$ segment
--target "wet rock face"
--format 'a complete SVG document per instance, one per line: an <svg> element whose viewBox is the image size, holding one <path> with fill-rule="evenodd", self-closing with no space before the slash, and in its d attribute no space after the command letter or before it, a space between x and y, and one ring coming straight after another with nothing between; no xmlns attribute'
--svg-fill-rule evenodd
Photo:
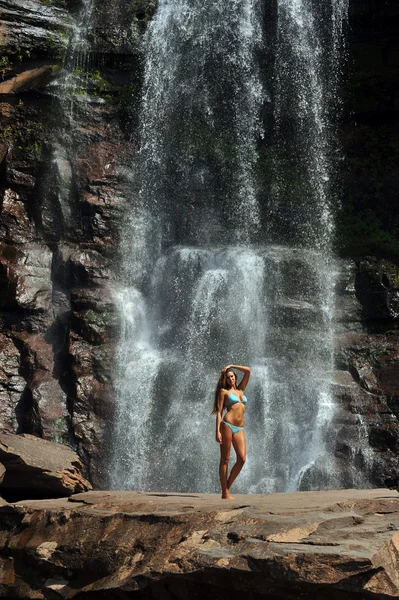
<svg viewBox="0 0 399 600"><path fill-rule="evenodd" d="M342 262L337 292L337 304L338 334L336 340L336 371L333 384L333 389L337 410L334 418L335 442L330 445L339 462L343 477L342 483L347 487L375 485L384 487L386 478L395 478L397 471L397 458L399 451L399 331L397 325L398 314L397 310L398 292L396 275L397 267L385 260L365 259L358 262Z"/></svg>
<svg viewBox="0 0 399 600"><path fill-rule="evenodd" d="M362 306L363 319L367 321L370 320L389 320L393 321L399 317L399 269L395 266L386 261L374 259L366 259L358 262L355 284L356 288L356 295Z"/></svg>
<svg viewBox="0 0 399 600"><path fill-rule="evenodd" d="M42 2L38 0L0 0L0 9L2 17L1 44L11 54L18 54L22 59L31 56L32 52L36 55L65 51L73 22L71 16L66 8L66 2ZM5 61L3 66L9 66Z"/></svg>
<svg viewBox="0 0 399 600"><path fill-rule="evenodd" d="M19 374L20 366L20 354L18 349L13 340L1 333L0 340L0 413L1 425L3 430L14 431L18 431L18 408L21 401L26 384L25 379Z"/></svg>
<svg viewBox="0 0 399 600"><path fill-rule="evenodd" d="M73 28L79 20L82 3L69 0L0 0L2 57L0 67L0 128L3 133L0 146L0 429L5 432L34 434L46 440L73 444L78 448L90 477L98 484L105 484L102 468L107 426L112 417L112 374L116 324L110 282L117 258L119 222L126 202L122 172L130 164L133 150L125 135L127 113L121 98L129 104L139 76L137 41L151 10L151 3L110 2L95 8L91 24L97 45L86 58L87 73L82 74L82 53L73 56ZM132 19L137 8L137 26L132 35L131 20L121 19L120 11L130 10ZM107 33L104 23L112 12L113 23L120 22L118 37L115 27ZM74 83L66 84L65 74L76 71ZM115 60L112 51L124 55Z"/></svg>

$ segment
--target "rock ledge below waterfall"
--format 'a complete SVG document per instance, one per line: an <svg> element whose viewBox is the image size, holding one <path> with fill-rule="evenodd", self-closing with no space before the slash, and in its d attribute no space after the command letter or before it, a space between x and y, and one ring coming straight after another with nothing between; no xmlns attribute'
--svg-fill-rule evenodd
<svg viewBox="0 0 399 600"><path fill-rule="evenodd" d="M54 500L31 500L0 506L1 542L0 597L25 598L89 598L115 600L132 598L187 599L211 598L215 600L227 598L253 600L287 598L315 599L396 598L399 593L398 559L399 555L399 495L395 492L379 490L351 490L262 495L238 495L233 502L222 501L217 495L122 492L89 492Z"/></svg>

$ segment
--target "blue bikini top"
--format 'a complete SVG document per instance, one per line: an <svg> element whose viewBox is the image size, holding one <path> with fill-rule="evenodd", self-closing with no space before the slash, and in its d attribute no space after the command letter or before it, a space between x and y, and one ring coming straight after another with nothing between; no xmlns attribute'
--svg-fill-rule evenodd
<svg viewBox="0 0 399 600"><path fill-rule="evenodd" d="M231 404L239 402L241 402L244 404L248 403L247 402L247 399L245 395L244 395L242 400L236 395L231 392L230 392L228 397L229 399L229 403Z"/></svg>

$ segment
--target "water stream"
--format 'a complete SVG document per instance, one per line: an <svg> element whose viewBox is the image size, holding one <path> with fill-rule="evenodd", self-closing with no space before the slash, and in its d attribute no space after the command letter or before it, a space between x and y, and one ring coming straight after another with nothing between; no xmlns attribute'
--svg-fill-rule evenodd
<svg viewBox="0 0 399 600"><path fill-rule="evenodd" d="M161 0L144 39L145 72L142 98L139 156L133 168L130 209L122 237L123 260L119 287L115 293L121 324L116 377L118 394L111 468L111 487L144 490L212 492L219 488L217 476L218 453L211 410L212 396L220 368L226 363L251 364L253 371L247 394L249 399L246 417L248 461L237 483L236 492L269 492L330 485L327 461L329 426L334 409L329 384L333 355L333 303L334 271L330 248L333 225L331 213L334 136L332 117L333 96L338 80L341 25L345 10L339 11L335 0L323 11L309 0L279 0L275 39L277 44L273 73L265 73L260 60L262 46L273 43L264 33L265 7L257 0L203 1ZM273 146L272 187L264 190L259 172L259 148L266 138ZM273 97L273 120L263 116ZM317 476L308 476L317 463Z"/></svg>

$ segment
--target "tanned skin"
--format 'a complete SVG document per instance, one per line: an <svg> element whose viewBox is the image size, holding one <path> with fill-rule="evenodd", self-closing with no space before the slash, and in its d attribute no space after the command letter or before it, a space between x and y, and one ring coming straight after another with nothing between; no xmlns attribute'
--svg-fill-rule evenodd
<svg viewBox="0 0 399 600"><path fill-rule="evenodd" d="M245 406L242 400L244 395L244 391L248 383L251 371L249 367L229 364L221 370L224 377L224 387L220 389L218 400L218 409L216 415L216 442L220 444L220 460L219 473L222 492L222 499L229 500L235 499L230 493L230 489L233 483L239 474L246 460L246 442L244 430L239 431L234 435L229 427L222 422L222 420L239 427L244 427L244 420ZM232 445L236 454L236 461L228 476L228 469L231 447ZM228 400L230 392L238 397L241 401L230 404ZM237 386L237 377L233 370L234 369L241 371L244 375L241 381ZM226 408L227 410L223 419L223 412Z"/></svg>

